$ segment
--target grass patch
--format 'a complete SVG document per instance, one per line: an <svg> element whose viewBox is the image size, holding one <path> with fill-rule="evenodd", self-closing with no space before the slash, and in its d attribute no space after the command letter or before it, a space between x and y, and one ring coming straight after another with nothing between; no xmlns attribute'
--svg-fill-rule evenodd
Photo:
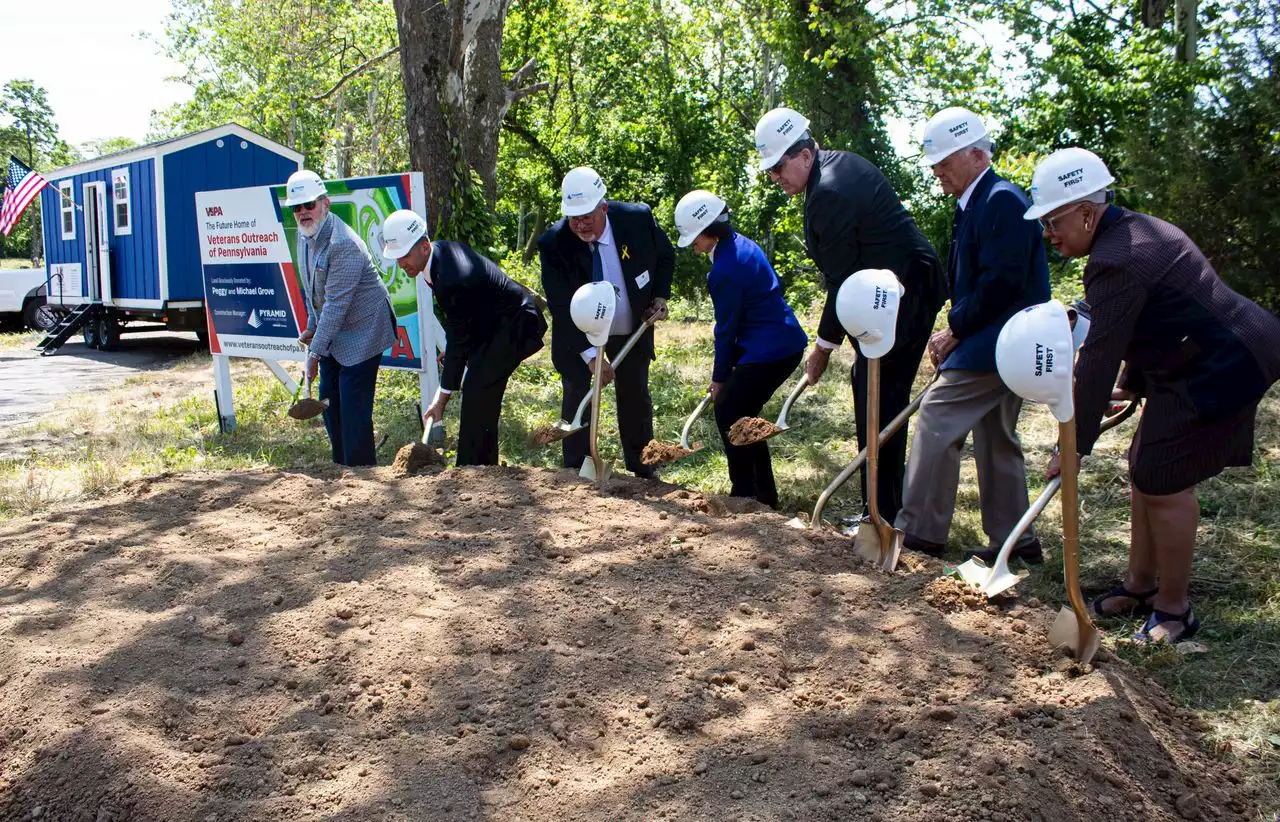
<svg viewBox="0 0 1280 822"><path fill-rule="evenodd" d="M1191 594L1205 625L1199 638L1209 651L1186 656L1165 650L1145 651L1114 641L1131 633L1134 626L1121 620L1105 623L1108 645L1152 676L1209 723L1205 741L1221 758L1238 763L1257 787L1266 818L1280 810L1280 468L1280 390L1271 391L1260 410L1255 466L1232 470L1201 486L1202 518ZM234 432L219 433L206 354L188 357L169 369L135 377L117 389L65 400L34 427L17 431L0 448L0 517L23 516L67 499L98 497L132 478L178 470L328 465L329 445L320 419L300 424L284 415L291 397L259 362L234 361L238 426ZM810 510L829 479L856 453L849 381L850 356L847 348L837 352L823 381L796 401L790 420L799 429L770 441L784 514ZM1124 458L1135 422L1103 436L1081 475L1083 579L1088 591L1104 590L1124 572L1128 542L1128 498ZM657 437L673 441L708 384L712 354L709 310L685 304L659 329L657 358L650 371ZM557 468L560 447L531 448L529 433L559 418L560 383L546 349L520 367L510 384L504 407L500 449L506 463ZM386 370L380 373L375 412L376 435L387 437L378 459L387 465L398 447L419 437L416 375ZM721 443L710 414L690 434L707 448L663 469L664 479L706 492L726 493L728 481ZM1020 421L1032 496L1043 488L1042 471L1056 437L1057 425L1043 407L1027 406ZM984 547L974 465L966 458L950 537L954 560L964 548ZM1050 563L1018 586L1020 596L1063 602L1061 568ZM607 391L602 413L601 451L621 466L613 393ZM855 515L862 509L856 481L849 482L826 508L828 522ZM1050 505L1038 524L1041 538L1056 560L1060 543L1060 508ZM798 372L766 408L765 417L776 415ZM445 419L451 435L456 432L459 402L453 402ZM923 389L928 373L922 367L915 389Z"/></svg>
<svg viewBox="0 0 1280 822"><path fill-rule="evenodd" d="M44 334L36 331L24 330L17 332L6 332L0 333L0 350L32 349Z"/></svg>

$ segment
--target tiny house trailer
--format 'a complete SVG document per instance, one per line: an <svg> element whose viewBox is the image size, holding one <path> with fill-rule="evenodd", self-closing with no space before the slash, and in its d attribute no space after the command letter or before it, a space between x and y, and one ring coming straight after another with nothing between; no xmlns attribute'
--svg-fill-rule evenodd
<svg viewBox="0 0 1280 822"><path fill-rule="evenodd" d="M58 325L36 347L50 354L79 330L87 346L105 349L112 347L125 327L193 331L208 340L195 199L196 192L282 183L302 165L304 155L240 126L228 124L79 163L44 175L51 184L40 193L47 276L47 305L64 312Z"/></svg>

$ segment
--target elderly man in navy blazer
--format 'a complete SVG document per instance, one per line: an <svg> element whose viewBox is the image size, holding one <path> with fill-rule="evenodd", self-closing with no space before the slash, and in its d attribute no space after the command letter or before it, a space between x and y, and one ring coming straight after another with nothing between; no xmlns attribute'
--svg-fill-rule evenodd
<svg viewBox="0 0 1280 822"><path fill-rule="evenodd" d="M995 341L1006 320L1021 309L1050 299L1046 253L1038 230L1021 217L1029 206L1025 193L991 169L992 143L979 116L963 108L947 108L932 117L925 128L924 153L945 193L957 198L947 268L951 299L946 328L931 336L927 352L941 374L921 406L908 460L904 504L894 524L906 532L905 547L936 556L945 548L956 497L961 449L971 431L979 482L983 527L990 541L988 550L970 552L990 561L1028 507L1024 459L1015 428L1023 401L1000 380L995 363ZM1040 544L1029 528L1014 552L1026 562L1041 562Z"/></svg>
<svg viewBox="0 0 1280 822"><path fill-rule="evenodd" d="M581 285L598 280L611 282L619 299L605 352L607 358L613 358L631 334L647 321L666 319L674 269L674 249L647 205L606 200L605 186L597 172L581 166L567 173L562 183L562 218L538 239L543 286L552 317L552 361L562 380L562 418L571 420L579 403L590 389L595 350L571 319L569 306L574 293ZM655 358L654 335L651 327L615 372L610 362L603 365L604 383L616 380L618 426L626 468L640 478L655 478L654 468L642 464L641 453L653 436L653 408L648 384L649 364ZM578 469L587 455L589 431L584 430L563 440L563 467Z"/></svg>
<svg viewBox="0 0 1280 822"><path fill-rule="evenodd" d="M373 426L374 393L381 354L394 342L396 321L389 294L372 262L367 247L354 230L331 212L324 184L314 171L300 170L287 181L285 205L292 210L298 227L297 258L308 307L308 325L298 342L310 346L306 370L310 380L319 372L319 396L330 401L324 417L335 464L368 467L376 463Z"/></svg>

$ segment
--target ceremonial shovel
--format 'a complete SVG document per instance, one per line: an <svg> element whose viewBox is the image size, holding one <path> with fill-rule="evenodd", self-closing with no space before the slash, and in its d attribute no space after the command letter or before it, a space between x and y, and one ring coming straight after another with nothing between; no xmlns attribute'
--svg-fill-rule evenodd
<svg viewBox="0 0 1280 822"><path fill-rule="evenodd" d="M1062 495L1063 539L1063 557L1065 582L1070 608L1063 606L1049 632L1049 641L1054 648L1068 647L1080 663L1090 662L1100 645L1100 636L1087 611L1080 587L1078 558L1079 544L1078 456L1077 452L1075 419L1073 414L1071 421L1060 423L1059 443Z"/></svg>
<svg viewBox="0 0 1280 822"><path fill-rule="evenodd" d="M800 529L821 529L823 510L830 499L866 461L868 450L864 448L857 455L833 480L822 492L807 523L798 516L793 518L786 523L789 527ZM938 379L936 371L934 377L921 393L888 424L879 434L882 441L892 437L920 407L928 391Z"/></svg>
<svg viewBox="0 0 1280 822"><path fill-rule="evenodd" d="M321 414L327 409L329 404L327 399L312 399L312 380L309 375L309 348L308 350L308 361L304 365L306 397L302 399L297 399L298 392L295 392L295 400L287 412L290 417L300 420L306 420L311 419Z"/></svg>
<svg viewBox="0 0 1280 822"><path fill-rule="evenodd" d="M1023 577L1010 571L1008 564L1012 551L1025 532L1038 517L1062 485L1061 475L1051 480L1042 493L1023 515L1004 542L992 566L988 568L982 560L975 557L962 563L956 570L964 582L990 598L1000 594L1017 584ZM1121 424L1136 412L1139 402L1129 402L1118 412L1102 420L1100 431L1104 432Z"/></svg>
<svg viewBox="0 0 1280 822"><path fill-rule="evenodd" d="M648 465L657 465L670 463L696 452L702 448L700 443L690 445L688 438L692 427L695 422L711 402L711 394L707 392L684 423L679 444L665 442L653 440L646 446L645 451L646 457L642 460Z"/></svg>
<svg viewBox="0 0 1280 822"><path fill-rule="evenodd" d="M764 420L759 420L767 430L754 434L739 441L732 436L734 428L753 418L743 417L736 421L730 430L730 442L736 446L743 446L765 441L800 426L790 426L787 422L787 417L792 405L809 384L809 378L807 372L801 376L796 386L789 395L783 405L776 422L771 424Z"/></svg>
<svg viewBox="0 0 1280 822"><path fill-rule="evenodd" d="M530 443L537 448L560 441L590 425L582 419L590 402L592 402L599 385L599 379L597 375L593 386L580 402L572 422L561 420L554 424L537 430L530 437ZM649 318L628 339L612 361L613 368L619 366L645 331L653 326L654 321Z"/></svg>
<svg viewBox="0 0 1280 822"><path fill-rule="evenodd" d="M867 454L867 503L871 521L861 522L855 538L854 550L857 555L875 563L884 570L891 572L895 570L905 536L903 531L895 528L881 517L878 507L878 474L880 435L880 358L869 358L868 371L869 382L867 416L868 435Z"/></svg>

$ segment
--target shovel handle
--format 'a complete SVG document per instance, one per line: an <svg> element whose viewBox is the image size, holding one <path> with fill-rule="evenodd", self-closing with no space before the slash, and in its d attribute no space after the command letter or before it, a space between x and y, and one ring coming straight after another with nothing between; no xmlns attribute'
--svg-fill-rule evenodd
<svg viewBox="0 0 1280 822"><path fill-rule="evenodd" d="M605 475L603 462L599 456L597 444L600 406L600 392L597 390L592 392L590 431L590 454L595 468L599 486L603 487ZM603 371L604 345L597 346L595 361L595 385L599 386Z"/></svg>
<svg viewBox="0 0 1280 822"><path fill-rule="evenodd" d="M867 449L863 448L855 457L833 480L823 491L816 504L808 525L810 529L820 528L822 519L822 512L832 496L861 468L867 458ZM886 426L881 431L881 439L891 438L921 406L929 390L938 381L938 373L936 372L924 390Z"/></svg>
<svg viewBox="0 0 1280 822"><path fill-rule="evenodd" d="M615 368L620 365L630 351L634 348L641 336L655 324L653 320L649 319L633 332L613 359L612 364ZM580 402L571 424L572 428L576 429L582 427L582 418L599 385L601 368L597 368L592 387ZM603 347L597 347L597 361L603 355Z"/></svg>
<svg viewBox="0 0 1280 822"><path fill-rule="evenodd" d="M1086 608L1079 582L1079 537L1078 458L1076 441L1076 425L1074 417L1069 422L1059 424L1059 440L1062 502L1064 575L1067 595L1076 618L1080 648L1073 649L1079 659L1092 644L1090 638L1097 634Z"/></svg>
<svg viewBox="0 0 1280 822"><path fill-rule="evenodd" d="M809 377L807 373L803 373L796 386L785 400L775 424L778 428L785 429L788 427L787 422L787 416L792 405L809 384Z"/></svg>
<svg viewBox="0 0 1280 822"><path fill-rule="evenodd" d="M866 414L868 435L867 452L867 475L866 482L868 510L873 524L883 540L887 526L880 514L878 507L878 487L880 392L880 358L869 358L867 404Z"/></svg>
<svg viewBox="0 0 1280 822"><path fill-rule="evenodd" d="M687 419L682 430L680 445L686 451L692 450L688 441L688 437L691 429L694 423L707 407L711 400L711 395L708 391Z"/></svg>

